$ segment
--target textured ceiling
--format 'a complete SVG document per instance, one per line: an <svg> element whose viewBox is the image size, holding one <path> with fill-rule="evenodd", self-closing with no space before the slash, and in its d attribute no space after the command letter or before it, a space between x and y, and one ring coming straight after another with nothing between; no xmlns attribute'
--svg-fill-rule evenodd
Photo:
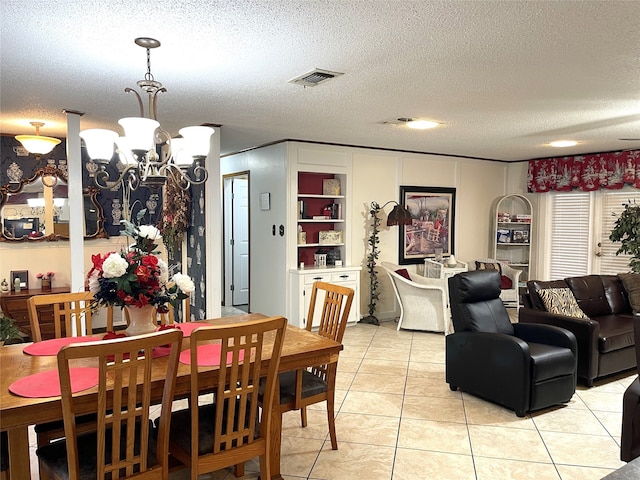
<svg viewBox="0 0 640 480"><path fill-rule="evenodd" d="M146 52L132 41L138 36L151 36L163 43L151 53L152 73L169 91L158 98L158 121L174 135L181 126L204 123L222 123L221 146L223 154L286 138L505 160L640 148L640 1L399 1L281 0L265 1L71 0L42 1L3 0L0 5L0 132L31 133L30 120L44 120L43 135L65 136L64 108L85 112L80 126L117 128L117 118L137 115L137 102L123 90L145 76ZM316 68L345 72L339 77L312 89L290 84L286 81ZM398 117L420 117L444 123L435 130L414 131L380 123ZM569 149L550 149L548 141L571 138L581 143ZM639 141L619 141L631 137Z"/></svg>

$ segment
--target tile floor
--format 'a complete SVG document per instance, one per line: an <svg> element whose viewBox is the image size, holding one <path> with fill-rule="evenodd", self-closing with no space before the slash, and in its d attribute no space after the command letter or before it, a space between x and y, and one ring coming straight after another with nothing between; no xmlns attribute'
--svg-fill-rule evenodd
<svg viewBox="0 0 640 480"><path fill-rule="evenodd" d="M337 480L417 480L421 479L490 480L526 479L545 480L598 480L624 464L619 458L622 393L637 375L633 371L599 382L590 390L580 386L569 405L548 409L519 419L513 412L461 392L451 392L444 380L444 335L421 332L397 331L395 322L384 322L379 326L359 324L347 329L338 368L337 415L338 451L331 451L324 404L312 407L308 413L308 428L300 428L298 412L288 412L284 417L281 471L286 480L310 479ZM212 475L202 475L200 479L229 480L235 478L228 469ZM246 479L257 479L258 463L254 460L246 465ZM171 474L171 480L188 479L188 471L183 470Z"/></svg>

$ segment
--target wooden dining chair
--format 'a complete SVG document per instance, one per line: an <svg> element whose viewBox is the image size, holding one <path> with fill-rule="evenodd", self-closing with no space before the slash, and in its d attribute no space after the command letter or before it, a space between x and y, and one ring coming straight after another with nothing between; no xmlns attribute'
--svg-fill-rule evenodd
<svg viewBox="0 0 640 480"><path fill-rule="evenodd" d="M201 371L212 368L197 366L204 358L206 348L216 348L208 359L211 363L219 365L219 375L213 386L213 403L172 413L169 451L171 455L191 469L191 480L196 480L200 474L211 472L227 467L236 466L236 476L243 476L244 462L257 456L260 458L260 479L271 479L271 466L268 459L272 440L270 436L271 422L270 408L273 401L276 380L287 321L282 316L251 321L196 329L190 336L191 389L189 398L191 406L198 405L198 395L204 389L211 389L211 376L203 376ZM263 415L259 417L258 391L261 376L264 376ZM265 358L269 358L266 369L262 364Z"/></svg>
<svg viewBox="0 0 640 480"><path fill-rule="evenodd" d="M335 389L337 362L315 366L309 369L301 369L280 374L280 413L295 410L300 410L302 428L307 426L306 406L313 404L326 401L329 431L333 450L337 450L337 442L335 426ZM307 320L306 329L311 331L314 324L319 325L317 334L341 344L354 295L354 289L324 282L315 282L312 289ZM320 292L324 292L324 300L321 308L315 308Z"/></svg>
<svg viewBox="0 0 640 480"><path fill-rule="evenodd" d="M8 441L8 435L6 431L2 431L0 434L0 480L10 480L9 462Z"/></svg>
<svg viewBox="0 0 640 480"><path fill-rule="evenodd" d="M72 336L79 336L92 333L92 314L91 303L93 299L93 293L86 291L81 292L40 295L34 295L28 299L28 312L33 341L38 342L44 339L57 338ZM39 306L50 306L53 311L53 322L46 321L40 317ZM75 327L75 335L71 334Z"/></svg>
<svg viewBox="0 0 640 480"><path fill-rule="evenodd" d="M168 445L171 410L183 333L178 328L165 331L113 340L70 345L62 348L58 354L58 366L61 389L62 407L66 441L52 443L38 449L36 453L47 478L71 480L124 478L142 480L160 479L167 480L169 471ZM77 434L75 413L86 400L82 393L72 394L71 381L71 371L75 360L95 358L99 367L98 384L96 431L82 435ZM153 348L168 345L171 350L166 360L167 368L164 384L157 436L153 434L153 423L149 420L152 394L152 371L158 361L153 359Z"/></svg>

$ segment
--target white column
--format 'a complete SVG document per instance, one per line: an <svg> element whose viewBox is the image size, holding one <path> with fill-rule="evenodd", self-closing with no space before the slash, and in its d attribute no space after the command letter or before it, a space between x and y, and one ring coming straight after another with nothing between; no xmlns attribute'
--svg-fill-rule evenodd
<svg viewBox="0 0 640 480"><path fill-rule="evenodd" d="M206 318L217 318L221 316L222 249L222 199L220 165L220 127L216 127L215 132L211 137L211 148L205 164L208 174L208 179L205 185L206 219L205 227L207 236L206 247Z"/></svg>
<svg viewBox="0 0 640 480"><path fill-rule="evenodd" d="M81 141L79 136L80 130L80 118L82 113L71 110L63 110L67 117L67 137L66 141L68 170L68 195L70 215L69 224L69 234L70 264L71 292L84 291L84 202L82 182Z"/></svg>

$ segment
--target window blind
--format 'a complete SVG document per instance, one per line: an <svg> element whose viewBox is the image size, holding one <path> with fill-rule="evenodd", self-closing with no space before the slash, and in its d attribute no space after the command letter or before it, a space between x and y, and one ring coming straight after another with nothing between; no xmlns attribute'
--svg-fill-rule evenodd
<svg viewBox="0 0 640 480"><path fill-rule="evenodd" d="M603 194L602 205L602 234L601 245L599 249L601 256L601 261L600 274L614 274L630 271L629 264L631 256L627 254L615 255L621 243L614 243L609 240L609 235L613 228L616 220L624 209L623 204L630 202L635 202L640 203L640 192L628 190L624 191L608 192Z"/></svg>
<svg viewBox="0 0 640 480"><path fill-rule="evenodd" d="M568 193L553 193L552 208L551 241L550 258L550 279L562 279L567 277L585 275L589 272L589 259L588 254L589 248L590 212L590 194L586 192L572 192Z"/></svg>

